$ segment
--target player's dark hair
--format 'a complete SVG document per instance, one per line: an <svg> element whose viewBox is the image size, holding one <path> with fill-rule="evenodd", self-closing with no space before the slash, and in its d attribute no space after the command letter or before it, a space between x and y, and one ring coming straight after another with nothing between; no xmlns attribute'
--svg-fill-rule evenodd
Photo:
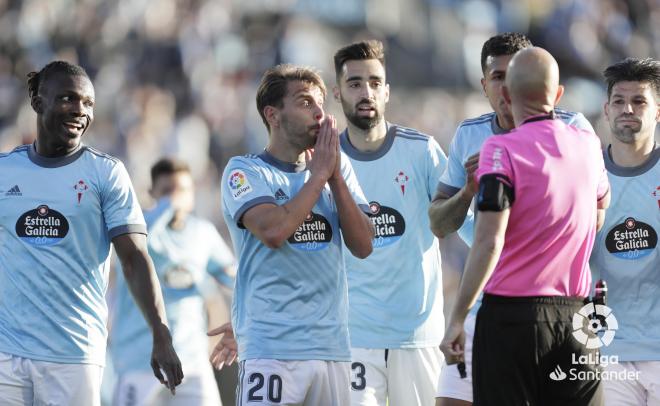
<svg viewBox="0 0 660 406"><path fill-rule="evenodd" d="M365 60L376 59L381 62L382 65L385 66L385 55L383 43L377 40L368 40L351 44L340 49L334 54L334 64L336 77L339 79L343 65L348 61L353 60Z"/></svg>
<svg viewBox="0 0 660 406"><path fill-rule="evenodd" d="M156 181L160 176L171 175L182 172L191 173L189 165L185 162L181 160L174 158L169 157L165 157L157 161L152 167L150 172L151 176L152 186Z"/></svg>
<svg viewBox="0 0 660 406"><path fill-rule="evenodd" d="M65 61L58 60L49 63L43 67L39 72L29 72L27 76L28 94L31 99L38 95L40 86L47 81L49 77L55 74L62 73L74 76L83 76L89 78L88 74L82 67Z"/></svg>
<svg viewBox="0 0 660 406"><path fill-rule="evenodd" d="M310 67L298 66L290 64L280 64L269 69L264 73L257 91L256 102L258 111L262 119L269 131L270 127L264 113L265 106L271 106L279 108L283 107L283 100L286 95L289 82L300 81L317 86L321 91L325 99L326 93L326 88L324 83L317 71Z"/></svg>
<svg viewBox="0 0 660 406"><path fill-rule="evenodd" d="M505 55L512 55L522 49L533 46L528 37L521 33L509 32L496 35L488 39L483 45L481 53L481 64L482 72L485 72L486 66L486 61L488 57L495 57Z"/></svg>
<svg viewBox="0 0 660 406"><path fill-rule="evenodd" d="M650 83L655 93L656 97L660 95L660 62L651 58L640 59L636 58L627 58L606 68L603 72L607 85L608 101L611 95L613 87L616 83L623 81L646 82Z"/></svg>

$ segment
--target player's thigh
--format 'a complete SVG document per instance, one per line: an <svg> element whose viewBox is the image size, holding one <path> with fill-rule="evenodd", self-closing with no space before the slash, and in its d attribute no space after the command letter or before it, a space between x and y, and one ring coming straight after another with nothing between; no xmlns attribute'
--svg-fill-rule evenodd
<svg viewBox="0 0 660 406"><path fill-rule="evenodd" d="M219 406L221 403L217 384L210 365L203 365L203 367L193 370L188 370L182 383L177 387L175 396L169 396L168 406Z"/></svg>
<svg viewBox="0 0 660 406"><path fill-rule="evenodd" d="M465 329L466 337L464 353L464 361L466 368L466 377L462 379L456 365L448 365L443 362L436 390L436 406L461 406L471 404L473 400L472 387L472 346L476 316L469 314L465 322Z"/></svg>
<svg viewBox="0 0 660 406"><path fill-rule="evenodd" d="M31 405L33 402L33 385L29 376L24 370L23 366L24 360L19 357L0 352L0 405L15 406Z"/></svg>
<svg viewBox="0 0 660 406"><path fill-rule="evenodd" d="M603 368L608 379L603 379L602 383L604 394L604 402L605 406L635 406L647 404L647 397L646 390L641 379L635 379L640 375L634 363L628 362L615 363L609 364ZM634 379L626 379L630 377Z"/></svg>
<svg viewBox="0 0 660 406"><path fill-rule="evenodd" d="M640 372L640 380L647 391L647 405L660 405L660 361L646 361L644 362L638 362L634 363Z"/></svg>
<svg viewBox="0 0 660 406"><path fill-rule="evenodd" d="M437 382L443 360L443 356L438 347L434 346L425 348L405 349L397 349L391 350L388 362L388 386L389 402L390 406L405 405L434 405L435 391Z"/></svg>
<svg viewBox="0 0 660 406"><path fill-rule="evenodd" d="M155 377L151 371L135 371L122 374L118 377L113 397L113 406L149 406L159 402L161 393L167 390Z"/></svg>
<svg viewBox="0 0 660 406"><path fill-rule="evenodd" d="M386 350L380 349L352 348L351 353L352 358L350 376L350 400L351 406L385 406L387 401L388 389L387 383ZM389 358L389 351L387 355Z"/></svg>
<svg viewBox="0 0 660 406"><path fill-rule="evenodd" d="M34 387L34 405L39 406L43 405L54 406L100 406L100 390L103 371L102 366L87 364L69 364L38 361L30 361L30 371Z"/></svg>
<svg viewBox="0 0 660 406"><path fill-rule="evenodd" d="M330 406L345 406L350 404L350 377L350 362L323 361L311 361L317 365L316 373L312 381L303 406L315 406L319 405Z"/></svg>

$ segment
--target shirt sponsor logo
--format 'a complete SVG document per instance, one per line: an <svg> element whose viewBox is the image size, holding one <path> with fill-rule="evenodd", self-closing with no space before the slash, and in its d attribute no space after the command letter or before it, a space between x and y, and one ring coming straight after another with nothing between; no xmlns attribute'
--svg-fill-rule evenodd
<svg viewBox="0 0 660 406"><path fill-rule="evenodd" d="M311 212L307 216L305 220L287 240L295 249L306 251L317 251L326 248L332 240L332 228L329 222L326 218L319 214Z"/></svg>
<svg viewBox="0 0 660 406"><path fill-rule="evenodd" d="M232 194L232 196L235 200L239 199L248 194L252 192L253 190L245 174L242 170L236 170L231 173L228 179L228 185Z"/></svg>
<svg viewBox="0 0 660 406"><path fill-rule="evenodd" d="M645 256L651 253L657 245L658 237L656 231L648 224L638 221L629 216L622 224L617 225L609 231L606 237L605 242L606 247L609 252L618 257L623 259L632 260Z"/></svg>
<svg viewBox="0 0 660 406"><path fill-rule="evenodd" d="M32 245L38 246L51 245L58 243L68 234L69 228L69 224L66 218L62 214L46 205L41 205L34 209L29 211L20 216L16 223L15 231L20 239Z"/></svg>
<svg viewBox="0 0 660 406"><path fill-rule="evenodd" d="M380 205L377 201L373 201L369 203L370 212L369 216L375 228L375 234L373 242L374 249L390 245L399 240L406 230L405 221L402 215L396 210L390 207Z"/></svg>

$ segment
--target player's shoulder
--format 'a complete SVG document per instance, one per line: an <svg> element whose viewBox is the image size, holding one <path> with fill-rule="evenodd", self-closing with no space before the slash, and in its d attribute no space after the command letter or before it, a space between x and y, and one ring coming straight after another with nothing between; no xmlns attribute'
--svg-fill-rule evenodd
<svg viewBox="0 0 660 406"><path fill-rule="evenodd" d="M399 125L395 125L395 136L403 140L410 141L417 141L428 142L433 138L428 135L418 130L411 128Z"/></svg>
<svg viewBox="0 0 660 406"><path fill-rule="evenodd" d="M556 116L561 119L565 121L571 121L578 117L582 116L582 113L567 110L559 108L555 108L554 111Z"/></svg>
<svg viewBox="0 0 660 406"><path fill-rule="evenodd" d="M491 124L495 116L496 112L492 112L484 114L477 117L466 119L461 122L458 127L458 131L468 131L477 129L480 127L484 127L490 130L491 128Z"/></svg>
<svg viewBox="0 0 660 406"><path fill-rule="evenodd" d="M0 159L13 157L14 156L23 154L27 154L30 144L24 144L26 145L21 145L8 152L2 153L0 153Z"/></svg>
<svg viewBox="0 0 660 406"><path fill-rule="evenodd" d="M91 158L95 161L97 161L101 164L105 164L113 167L119 165L123 165L120 159L109 154L98 150L98 149L85 145L81 148L83 148L83 154Z"/></svg>
<svg viewBox="0 0 660 406"><path fill-rule="evenodd" d="M227 167L240 166L259 166L261 160L258 154L247 153L249 154L239 155L235 156L229 159Z"/></svg>

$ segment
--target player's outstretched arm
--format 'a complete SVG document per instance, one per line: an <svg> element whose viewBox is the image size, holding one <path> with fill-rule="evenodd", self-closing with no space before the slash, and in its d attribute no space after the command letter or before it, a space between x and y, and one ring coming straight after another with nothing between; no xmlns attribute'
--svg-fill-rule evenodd
<svg viewBox="0 0 660 406"><path fill-rule="evenodd" d="M428 211L431 227L433 234L440 238L444 238L451 233L457 231L461 226L465 219L472 200L477 191L478 185L473 175L478 167L479 154L477 153L468 158L464 165L466 172L467 183L455 194L451 197L441 192L437 193Z"/></svg>
<svg viewBox="0 0 660 406"><path fill-rule="evenodd" d="M447 237L439 239L439 247L441 255L443 295L443 312L445 316L445 329L449 321L451 311L459 288L462 275L469 249L465 242L459 237L457 233L450 233Z"/></svg>
<svg viewBox="0 0 660 406"><path fill-rule="evenodd" d="M153 347L151 361L151 366L155 375L161 383L167 386L174 395L175 387L181 383L183 376L181 364L172 344L172 340L168 326L161 290L152 261L148 254L146 236L142 234L130 233L117 236L113 240L113 244L120 260L127 284L134 298L152 331L153 339ZM161 371L166 374L164 378Z"/></svg>

